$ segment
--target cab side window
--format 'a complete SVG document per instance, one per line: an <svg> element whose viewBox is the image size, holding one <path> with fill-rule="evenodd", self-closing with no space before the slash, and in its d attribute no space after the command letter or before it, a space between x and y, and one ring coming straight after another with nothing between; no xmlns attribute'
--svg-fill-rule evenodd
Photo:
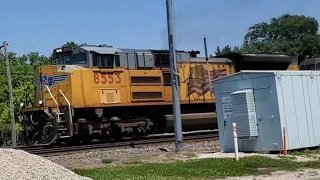
<svg viewBox="0 0 320 180"><path fill-rule="evenodd" d="M93 54L92 57L93 62L93 66L98 66L98 54Z"/></svg>
<svg viewBox="0 0 320 180"><path fill-rule="evenodd" d="M115 55L115 67L120 67L120 56L119 55Z"/></svg>
<svg viewBox="0 0 320 180"><path fill-rule="evenodd" d="M113 67L114 55L110 54L104 54L102 55L101 56L101 66L104 67Z"/></svg>

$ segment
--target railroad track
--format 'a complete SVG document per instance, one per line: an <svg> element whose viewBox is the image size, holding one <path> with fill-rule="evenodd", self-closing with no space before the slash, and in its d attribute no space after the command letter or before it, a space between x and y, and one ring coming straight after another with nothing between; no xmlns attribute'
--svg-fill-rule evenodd
<svg viewBox="0 0 320 180"><path fill-rule="evenodd" d="M64 153L77 152L82 151L86 151L94 149L102 149L113 148L124 147L129 146L134 148L135 147L143 145L156 144L166 143L170 142L174 142L174 136L171 137L157 138L138 140L131 140L122 142L108 143L93 144L89 145L71 146L61 147L47 148L39 147L21 148L17 148L25 151L29 153L44 156L54 155ZM183 140L186 141L192 141L210 139L214 138L218 138L218 132L210 132L212 133L196 134L197 135L192 134L188 134L184 135Z"/></svg>

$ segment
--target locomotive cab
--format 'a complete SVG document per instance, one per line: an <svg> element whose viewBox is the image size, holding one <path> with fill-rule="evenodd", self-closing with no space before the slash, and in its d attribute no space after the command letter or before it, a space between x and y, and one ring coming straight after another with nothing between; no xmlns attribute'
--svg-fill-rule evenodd
<svg viewBox="0 0 320 180"><path fill-rule="evenodd" d="M86 46L79 46L72 48L59 48L55 49L51 58L51 64L60 66L75 65L86 68L92 67L101 68L115 68L120 67L120 60L118 52L122 51L111 46L102 45L96 46L84 45Z"/></svg>
<svg viewBox="0 0 320 180"><path fill-rule="evenodd" d="M54 50L52 55L50 59L51 61L51 65L57 65L59 69L60 66L72 65L75 65L83 67L88 67L89 65L88 57L87 56L87 52L83 50L76 48L67 48L63 47L65 48L58 48Z"/></svg>

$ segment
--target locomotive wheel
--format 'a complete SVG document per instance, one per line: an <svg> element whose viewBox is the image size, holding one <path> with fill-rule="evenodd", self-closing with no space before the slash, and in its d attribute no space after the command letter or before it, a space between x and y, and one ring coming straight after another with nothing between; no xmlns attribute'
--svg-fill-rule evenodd
<svg viewBox="0 0 320 180"><path fill-rule="evenodd" d="M159 122L155 121L152 122L155 123L151 126L150 127L149 129L151 133L152 134L157 132L159 127Z"/></svg>
<svg viewBox="0 0 320 180"><path fill-rule="evenodd" d="M113 141L121 141L122 139L122 135L121 130L120 128L115 126L111 126L109 130L110 139Z"/></svg>
<svg viewBox="0 0 320 180"><path fill-rule="evenodd" d="M80 143L80 142L79 138L75 137L73 137L67 140L69 141L67 143L72 146L79 145Z"/></svg>
<svg viewBox="0 0 320 180"><path fill-rule="evenodd" d="M37 142L41 141L41 137L39 132L35 133L35 134L31 136L26 138L26 145L30 147L34 146L36 143Z"/></svg>
<svg viewBox="0 0 320 180"><path fill-rule="evenodd" d="M110 127L104 129L103 128L102 133L101 137L100 135L98 139L102 142L109 142L113 139L112 138L110 135Z"/></svg>
<svg viewBox="0 0 320 180"><path fill-rule="evenodd" d="M79 132L78 136L75 137L78 137L74 139L78 139L81 144L89 144L91 143L93 139L92 135L89 134L89 130L87 129L80 129ZM75 142L77 142L76 140Z"/></svg>
<svg viewBox="0 0 320 180"><path fill-rule="evenodd" d="M49 145L51 144L57 139L58 135L58 131L55 127L51 126L46 126L48 127L45 127L44 133L42 141L43 144L47 144Z"/></svg>
<svg viewBox="0 0 320 180"><path fill-rule="evenodd" d="M134 132L132 135L132 139L135 140L140 140L144 138L145 136L143 134L137 133Z"/></svg>
<svg viewBox="0 0 320 180"><path fill-rule="evenodd" d="M88 136L82 138L82 143L85 144L90 144L92 141L92 137L88 135Z"/></svg>
<svg viewBox="0 0 320 180"><path fill-rule="evenodd" d="M135 127L132 134L132 139L137 140L143 139L145 136L147 129L145 126L137 126L139 127Z"/></svg>

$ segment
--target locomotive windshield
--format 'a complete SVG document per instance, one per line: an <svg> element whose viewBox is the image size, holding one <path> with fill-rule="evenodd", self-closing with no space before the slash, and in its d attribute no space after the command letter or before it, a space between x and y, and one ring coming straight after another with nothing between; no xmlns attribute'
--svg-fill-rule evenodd
<svg viewBox="0 0 320 180"><path fill-rule="evenodd" d="M54 52L51 58L51 61L52 65L82 65L87 64L87 57L86 53L81 52L75 53L74 54L72 49L63 48L62 50L61 48L59 49L54 50Z"/></svg>

